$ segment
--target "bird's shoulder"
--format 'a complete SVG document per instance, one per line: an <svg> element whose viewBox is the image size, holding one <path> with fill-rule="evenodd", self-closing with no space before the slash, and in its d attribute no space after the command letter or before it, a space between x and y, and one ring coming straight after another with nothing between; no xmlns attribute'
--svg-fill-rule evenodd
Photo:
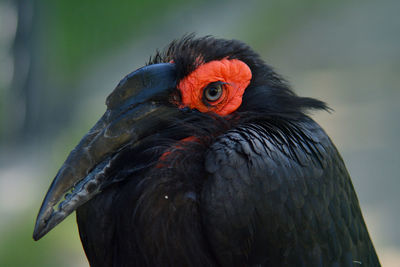
<svg viewBox="0 0 400 267"><path fill-rule="evenodd" d="M298 265L311 263L316 266L328 263L351 263L357 259L360 242L369 237L364 224L357 199L350 178L343 162L334 145L321 127L311 119L307 117L300 120L288 121L272 120L241 125L221 136L210 146L205 158L205 168L208 174L202 190L202 211L205 229L214 250L218 252L220 260L232 265L253 264L291 264Z"/></svg>

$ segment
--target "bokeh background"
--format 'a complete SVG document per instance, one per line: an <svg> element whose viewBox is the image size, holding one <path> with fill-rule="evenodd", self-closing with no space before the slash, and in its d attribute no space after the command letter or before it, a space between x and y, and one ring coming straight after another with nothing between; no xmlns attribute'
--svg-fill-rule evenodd
<svg viewBox="0 0 400 267"><path fill-rule="evenodd" d="M262 0L212 1L171 0L167 1L98 0L94 1L71 0L65 1L38 0L0 0L0 266L87 266L73 215L37 243L31 237L36 215L43 197L52 179L68 153L105 110L104 99L124 75L143 65L153 52L186 33L196 32L198 36L209 35L243 40L260 53L265 60L288 79L298 94L315 97L327 102L335 110L331 114L324 112L314 114L314 118L325 128L340 150L352 177L369 230L384 266L400 266L399 200L400 146L399 138L400 124L400 16L400 0L328 1L307 0L299 1Z"/></svg>

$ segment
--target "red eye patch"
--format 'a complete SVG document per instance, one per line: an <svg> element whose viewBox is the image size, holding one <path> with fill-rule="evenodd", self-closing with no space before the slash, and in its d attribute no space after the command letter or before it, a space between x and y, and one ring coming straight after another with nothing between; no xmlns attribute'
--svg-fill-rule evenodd
<svg viewBox="0 0 400 267"><path fill-rule="evenodd" d="M213 112L223 116L227 115L235 111L242 104L242 97L247 86L249 85L252 75L250 68L242 61L235 59L223 59L209 62L199 66L196 70L179 82L178 88L181 92L182 98L182 107L188 107L192 109L196 109L202 112ZM217 101L209 103L204 103L203 94L204 89L211 83L219 81L223 83L223 91L222 95Z"/></svg>

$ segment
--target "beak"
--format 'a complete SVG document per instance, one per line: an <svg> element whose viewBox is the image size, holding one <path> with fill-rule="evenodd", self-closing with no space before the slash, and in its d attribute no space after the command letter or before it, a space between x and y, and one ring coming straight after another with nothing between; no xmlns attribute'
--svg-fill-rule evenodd
<svg viewBox="0 0 400 267"><path fill-rule="evenodd" d="M128 145L133 144L165 127L167 120L180 111L176 108L163 104L163 99L168 99L168 95L176 88L176 72L174 64L163 63L144 67L135 71L124 78L106 100L107 110L102 117L71 152L54 179L44 199L37 218L33 236L33 240L38 240L42 237L80 206L100 192L105 181L105 170L114 156L122 149Z"/></svg>

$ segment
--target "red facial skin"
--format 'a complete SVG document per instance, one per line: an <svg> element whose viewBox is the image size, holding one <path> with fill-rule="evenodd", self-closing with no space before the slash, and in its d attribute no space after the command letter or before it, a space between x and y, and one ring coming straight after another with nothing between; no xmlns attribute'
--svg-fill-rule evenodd
<svg viewBox="0 0 400 267"><path fill-rule="evenodd" d="M246 88L249 85L252 75L250 68L243 62L237 59L225 59L219 60L215 60L201 65L189 75L180 81L178 88L181 92L182 100L180 108L188 107L192 109L196 109L201 112L208 112L215 113L221 116L226 116L238 109L242 102L242 97ZM204 90L209 84L215 82L223 82L223 91L221 97L215 101L205 103L204 95ZM185 142L194 142L198 139L192 136L183 139L176 144L176 148L180 148ZM168 149L160 158L160 162L156 167L163 167L163 162L172 153Z"/></svg>
<svg viewBox="0 0 400 267"><path fill-rule="evenodd" d="M225 59L212 61L199 66L196 70L180 81L178 88L181 92L182 98L182 102L181 107L188 107L192 109L196 109L201 112L210 112L215 113L221 116L226 116L238 109L242 102L242 97L247 86L249 85L252 75L250 68L243 62L237 59ZM218 81L223 83L223 92L221 97L217 100L212 102L204 103L203 92L207 85L213 82L218 82Z"/></svg>

